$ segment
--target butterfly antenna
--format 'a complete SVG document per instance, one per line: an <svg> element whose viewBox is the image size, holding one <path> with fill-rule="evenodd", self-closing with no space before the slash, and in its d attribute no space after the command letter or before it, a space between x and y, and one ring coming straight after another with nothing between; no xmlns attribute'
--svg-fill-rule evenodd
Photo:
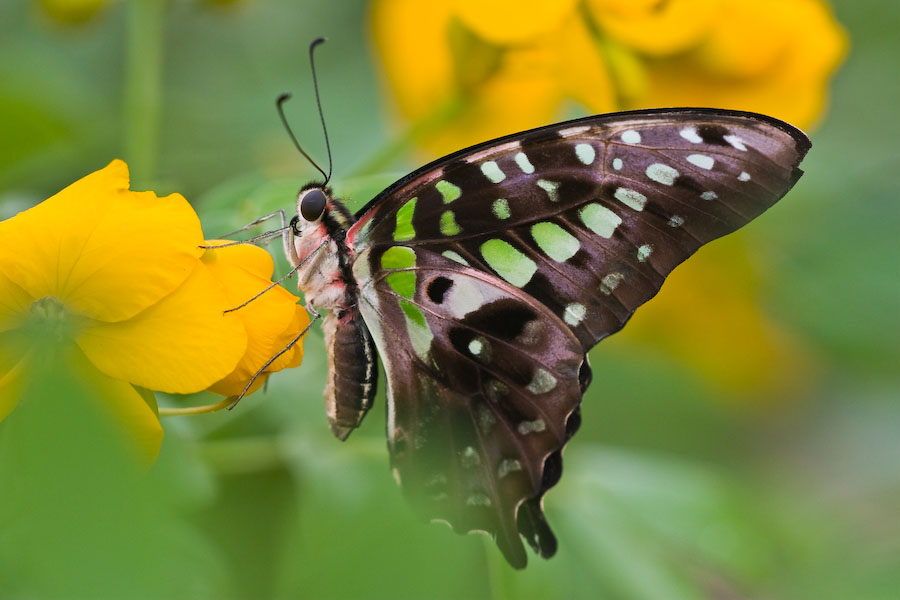
<svg viewBox="0 0 900 600"><path fill-rule="evenodd" d="M310 63L316 101L325 140L329 168L325 181L326 186L330 180L332 173L332 158L329 139L326 125L321 103L320 96L315 67L314 56L314 51L317 46L327 40L323 37L319 37L310 44L309 51Z"/></svg>
<svg viewBox="0 0 900 600"><path fill-rule="evenodd" d="M288 93L282 93L276 101L276 104L279 115L286 130L298 151L325 177L327 181L329 177L325 172L303 149L300 145L289 124L284 113L283 107L283 103L292 97L292 94Z"/></svg>

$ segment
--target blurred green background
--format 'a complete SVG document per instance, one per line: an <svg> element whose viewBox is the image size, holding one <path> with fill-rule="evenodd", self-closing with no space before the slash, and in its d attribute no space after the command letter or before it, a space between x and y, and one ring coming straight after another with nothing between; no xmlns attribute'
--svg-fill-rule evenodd
<svg viewBox="0 0 900 600"><path fill-rule="evenodd" d="M811 363L792 393L733 401L666 351L610 338L591 353L595 383L585 397L582 429L565 451L565 475L544 502L561 547L550 562L532 556L527 571L514 573L489 541L416 521L390 476L383 430L383 394L360 430L343 445L330 437L322 404L325 362L319 331L308 338L303 366L271 377L267 391L247 398L232 412L162 421L167 432L159 460L146 477L130 472L72 385L49 374L42 395L56 399L54 410L23 406L0 425L0 598L582 598L649 599L738 598L897 599L900 595L900 206L898 199L900 7L896 2L839 0L831 4L852 38L851 54L833 82L830 110L815 133L804 177L788 198L747 229L748 244L766 256L762 289L755 301L801 340ZM325 34L317 65L334 158L336 191L356 208L422 158L398 143L404 129L395 125L370 40L366 2L256 0L228 3L194 0L108 2L82 23L46 7L67 3L14 0L0 3L0 218L9 217L119 156L132 166L132 188L182 193L195 205L210 237L279 207L290 210L296 189L315 174L294 151L274 112L274 98L286 89L296 93L287 110L294 128L313 156L324 157L306 55L309 40ZM211 401L160 397L161 405Z"/></svg>

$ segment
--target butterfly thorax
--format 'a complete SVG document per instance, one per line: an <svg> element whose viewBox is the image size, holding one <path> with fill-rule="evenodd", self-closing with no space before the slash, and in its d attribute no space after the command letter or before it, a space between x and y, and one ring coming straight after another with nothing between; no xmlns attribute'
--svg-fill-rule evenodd
<svg viewBox="0 0 900 600"><path fill-rule="evenodd" d="M347 308L347 282L341 269L342 253L349 251L335 240L334 231L330 231L324 218L314 222L299 221L293 242L297 263L302 265L298 270L298 289L304 293L305 301L317 309L336 311Z"/></svg>

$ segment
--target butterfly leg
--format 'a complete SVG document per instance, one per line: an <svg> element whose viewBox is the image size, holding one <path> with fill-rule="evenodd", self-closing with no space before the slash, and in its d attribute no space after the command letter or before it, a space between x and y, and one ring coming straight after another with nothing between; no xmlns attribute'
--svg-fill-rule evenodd
<svg viewBox="0 0 900 600"><path fill-rule="evenodd" d="M284 209L278 210L256 219L237 229L219 237L222 238L227 238L239 233L246 231L271 219L277 216L280 216L281 228L284 229L287 225L286 217Z"/></svg>
<svg viewBox="0 0 900 600"><path fill-rule="evenodd" d="M280 216L281 227L274 230L268 231L252 237L246 240L240 240L228 242L222 244L208 245L199 246L204 249L213 249L226 247L236 245L254 243L259 241L265 244L269 243L273 237L281 236L285 253L288 257L296 255L291 253L292 247L292 227L287 223L284 210L281 209L259 218L235 230L217 237L216 239L224 239L250 229L276 216Z"/></svg>
<svg viewBox="0 0 900 600"><path fill-rule="evenodd" d="M229 410L233 409L247 393L252 385L258 377L262 375L269 366L282 355L290 349L307 334L313 323L321 317L314 309L310 310L310 307L305 307L314 316L303 330L298 334L285 346L263 364L250 379L241 392L228 407Z"/></svg>
<svg viewBox="0 0 900 600"><path fill-rule="evenodd" d="M299 262L280 278L238 306L225 310L226 314L240 309L291 277L307 262L314 256L315 252L317 252L326 244L323 244L303 260ZM304 306L310 314L316 318L321 316L310 306ZM295 247L288 241L285 246L290 245L292 252ZM296 253L292 255L296 258Z"/></svg>

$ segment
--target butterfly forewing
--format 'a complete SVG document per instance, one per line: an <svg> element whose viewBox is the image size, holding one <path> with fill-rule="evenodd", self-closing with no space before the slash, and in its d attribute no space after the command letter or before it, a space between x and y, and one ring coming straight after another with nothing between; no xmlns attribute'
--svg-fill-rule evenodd
<svg viewBox="0 0 900 600"><path fill-rule="evenodd" d="M427 247L503 277L552 309L573 328L586 349L620 328L636 308L658 291L665 276L703 244L738 229L786 194L801 173L796 167L809 147L804 134L778 121L742 113L689 109L594 117L530 132L458 153L398 183L368 210L362 211L356 244L364 247L398 243Z"/></svg>
<svg viewBox="0 0 900 600"><path fill-rule="evenodd" d="M484 530L494 535L511 564L525 564L519 533L541 554L551 555L556 544L541 512L541 495L559 479L562 448L577 426L579 401L590 376L583 354L600 340L621 328L639 306L657 293L668 273L705 243L738 229L772 205L789 190L802 173L797 167L810 145L805 136L793 127L761 115L704 109L671 109L591 117L496 140L457 153L418 170L386 190L360 212L346 239L358 254L353 270L360 287L360 309L385 363L389 390L389 431L392 459L406 490L431 516L448 520L458 531ZM494 329L500 324L521 319L530 314L541 339L529 346L525 329L508 340ZM522 469L506 481L497 474L516 464ZM482 425L493 418L489 433Z"/></svg>

